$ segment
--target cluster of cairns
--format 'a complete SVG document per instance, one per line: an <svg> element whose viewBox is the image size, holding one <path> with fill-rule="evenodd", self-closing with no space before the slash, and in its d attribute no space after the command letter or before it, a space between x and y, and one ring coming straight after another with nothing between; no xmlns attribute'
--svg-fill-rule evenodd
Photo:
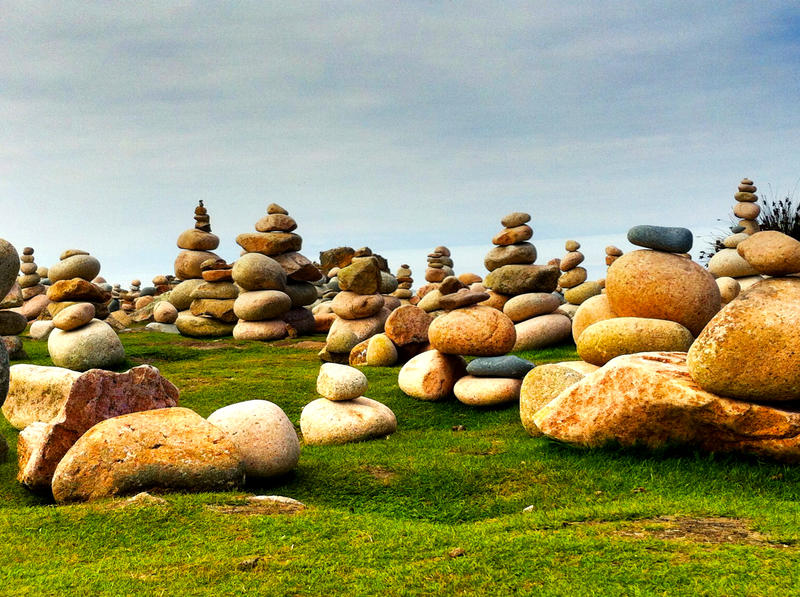
<svg viewBox="0 0 800 597"><path fill-rule="evenodd" d="M723 247L709 260L708 269L717 280L722 296L723 304L726 304L738 296L739 292L762 280L757 270L741 256L737 250L739 244L747 239L753 234L759 231L757 220L760 210L758 203L757 188L750 179L745 178L740 183L734 197L737 202L734 208L734 216L741 218L737 225L731 227L731 234L723 239Z"/></svg>
<svg viewBox="0 0 800 597"><path fill-rule="evenodd" d="M305 444L313 445L341 444L388 436L396 431L397 423L394 413L386 405L363 396L368 388L368 381L364 373L350 366L334 363L323 363L320 368L316 384L317 391L322 397L309 403L303 408L300 419L300 426Z"/></svg>
<svg viewBox="0 0 800 597"><path fill-rule="evenodd" d="M566 255L559 260L559 268L562 273L559 278L558 285L567 304L559 310L571 317L580 305L589 298L601 293L603 287L601 283L596 281L587 281L588 274L586 269L580 266L585 257L580 251L580 243L574 240L568 240L565 244Z"/></svg>
<svg viewBox="0 0 800 597"><path fill-rule="evenodd" d="M719 293L710 275L680 254L688 249L690 237L680 229L660 230L652 228L635 231L636 244L650 244L654 250L629 252L609 269L607 294L619 316L588 326L578 339L579 351L600 346L599 326L617 321L617 329L605 328L603 335L632 339L635 329L640 341L630 343L625 351L590 376L553 365L547 375L539 375L529 394L521 392L521 417L528 432L591 448L609 443L661 448L667 445L686 444L712 452L743 452L790 462L800 462L800 415L794 405L800 398L800 337L793 323L800 306L800 242L778 231L757 231L737 243L736 253L763 278L720 309ZM650 317L665 317L660 330L641 314ZM633 315L624 309L631 302L638 313ZM663 342L670 333L677 342ZM631 286L626 292L619 284L624 282ZM542 366L528 374L533 377ZM674 326L680 320L683 330ZM591 348L587 335L593 336Z"/></svg>

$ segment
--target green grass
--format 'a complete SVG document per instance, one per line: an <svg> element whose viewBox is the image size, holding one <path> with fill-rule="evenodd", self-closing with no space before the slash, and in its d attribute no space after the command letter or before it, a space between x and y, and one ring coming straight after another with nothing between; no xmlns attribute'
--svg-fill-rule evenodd
<svg viewBox="0 0 800 597"><path fill-rule="evenodd" d="M167 506L115 509L106 503L57 507L16 484L16 432L3 420L0 429L13 451L0 469L0 595L58 594L363 595L515 594L584 595L751 595L800 593L796 561L800 542L800 469L743 457L710 455L675 449L655 453L617 449L581 451L524 433L516 407L473 409L456 402L428 403L406 397L396 386L398 368L364 369L371 383L367 395L388 405L398 415L399 431L387 439L342 446L304 447L298 469L287 478L234 493L166 495ZM316 397L314 386L319 364L314 350L235 341L203 341L146 333L121 335L128 354L128 366L150 362L181 389L181 403L206 416L223 405L257 397L276 402L296 424L303 406ZM282 494L303 501L309 508L299 515L255 515L217 511L213 505L243 504L246 494ZM576 359L573 345L522 355L539 363ZM30 362L49 365L45 343L25 340Z"/></svg>

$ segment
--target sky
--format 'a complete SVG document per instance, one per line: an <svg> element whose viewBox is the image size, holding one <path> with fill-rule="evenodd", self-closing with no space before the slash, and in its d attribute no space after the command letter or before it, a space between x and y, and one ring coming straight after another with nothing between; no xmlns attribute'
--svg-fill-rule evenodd
<svg viewBox="0 0 800 597"><path fill-rule="evenodd" d="M457 272L484 273L479 245L488 250L506 212L529 211L535 238L557 247L566 239L618 238L622 247L626 230L637 223L677 226L706 231L728 222L738 181L748 175L769 198L793 192L800 180L800 6L795 1L723 2L604 1L554 2L192 2L85 3L0 1L0 236L20 248L33 245L39 265L52 265L64 249L81 248L101 259L103 276L116 283L172 272L178 234L190 227L197 199L204 200L221 243L217 253L232 262L239 254L235 235L252 230L270 202L280 203L297 221L306 257L337 245L366 246L389 256L392 269L407 261L421 281L424 254L441 243L452 248ZM563 253L540 250L539 263ZM602 263L602 253L586 260Z"/></svg>

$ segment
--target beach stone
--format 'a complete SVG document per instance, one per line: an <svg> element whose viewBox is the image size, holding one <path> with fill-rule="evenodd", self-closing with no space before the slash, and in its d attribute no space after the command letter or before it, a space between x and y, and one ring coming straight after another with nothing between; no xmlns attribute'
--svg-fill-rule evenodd
<svg viewBox="0 0 800 597"><path fill-rule="evenodd" d="M395 432L397 425L396 417L388 407L374 400L364 397L359 397L352 400L335 402L322 398L312 401L303 408L300 419L301 431L305 445L318 445L341 444L383 437Z"/></svg>
<svg viewBox="0 0 800 597"><path fill-rule="evenodd" d="M770 230L755 233L737 245L737 252L759 273L772 276L782 276L800 272L800 241L778 231Z"/></svg>
<svg viewBox="0 0 800 597"><path fill-rule="evenodd" d="M472 360L467 366L466 371L469 375L479 377L493 377L522 379L536 365L529 361L513 355L506 355L494 357L479 357Z"/></svg>
<svg viewBox="0 0 800 597"><path fill-rule="evenodd" d="M694 335L698 334L721 307L719 289L708 271L692 261L676 255L653 250L638 250L622 255L607 271L606 290L612 310L620 316L670 320L682 324Z"/></svg>
<svg viewBox="0 0 800 597"><path fill-rule="evenodd" d="M244 321L258 321L279 318L290 310L292 306L291 298L284 292L277 290L260 290L244 292L238 296L233 304L233 309L235 316Z"/></svg>
<svg viewBox="0 0 800 597"><path fill-rule="evenodd" d="M261 232L291 232L297 228L297 224L295 220L287 214L277 213L275 214L268 214L257 221L255 227L256 231Z"/></svg>
<svg viewBox="0 0 800 597"><path fill-rule="evenodd" d="M534 263L537 257L537 252L535 246L530 243L524 242L516 244L504 246L497 246L488 251L484 259L484 264L486 268L490 272L507 265L529 265Z"/></svg>
<svg viewBox="0 0 800 597"><path fill-rule="evenodd" d="M202 279L202 263L210 259L215 261L221 258L214 253L208 251L182 250L177 256L174 263L174 273L177 278L183 280Z"/></svg>
<svg viewBox="0 0 800 597"><path fill-rule="evenodd" d="M757 203L739 202L734 207L733 212L736 217L748 220L756 220L760 214L761 210Z"/></svg>
<svg viewBox="0 0 800 597"><path fill-rule="evenodd" d="M302 247L302 239L298 234L283 232L255 232L253 233L245 233L239 234L236 238L236 243L249 253L258 253L267 256L275 256L282 253L299 251Z"/></svg>
<svg viewBox="0 0 800 597"><path fill-rule="evenodd" d="M531 217L528 213L520 212L513 212L503 217L500 224L507 228L511 228L523 225L530 221Z"/></svg>
<svg viewBox="0 0 800 597"><path fill-rule="evenodd" d="M534 414L561 393L583 379L584 374L562 365L556 364L544 364L537 367L529 372L523 380L520 390L520 416L523 427L533 437L542 436L541 432L534 422Z"/></svg>
<svg viewBox="0 0 800 597"><path fill-rule="evenodd" d="M478 377L467 375L457 381L453 389L453 393L460 402L472 406L489 406L511 402L518 400L522 380L517 378L487 377Z"/></svg>
<svg viewBox="0 0 800 597"><path fill-rule="evenodd" d="M190 306L190 311L192 315L199 317L205 316L216 319L225 323L235 323L237 319L234 309L235 301L231 299L194 299Z"/></svg>
<svg viewBox="0 0 800 597"><path fill-rule="evenodd" d="M466 286L469 286L475 283L482 283L482 278L476 274L469 272L464 273L460 274L456 277L460 282Z"/></svg>
<svg viewBox="0 0 800 597"><path fill-rule="evenodd" d="M97 320L92 320L87 324L77 329L66 331L55 328L48 337L48 351L53 362L57 366L80 371L96 368L101 369L111 368L121 363L125 357L124 349L118 337L114 331L107 323Z"/></svg>
<svg viewBox="0 0 800 597"><path fill-rule="evenodd" d="M611 308L607 294L599 294L589 298L581 304L572 319L572 333L573 339L576 344L582 332L588 327L597 322L618 317L618 316Z"/></svg>
<svg viewBox="0 0 800 597"><path fill-rule="evenodd" d="M486 277L484 283L486 287L503 294L513 295L531 292L551 292L555 290L560 273L559 267L553 266L521 265L505 265L490 272Z"/></svg>
<svg viewBox="0 0 800 597"><path fill-rule="evenodd" d="M277 214L288 215L288 211L286 209L275 203L270 203L267 208L267 213L270 215Z"/></svg>
<svg viewBox="0 0 800 597"><path fill-rule="evenodd" d="M216 235L193 228L185 231L180 234L177 240L177 244L178 248L186 250L205 251L212 251L218 248L219 244L219 239Z"/></svg>
<svg viewBox="0 0 800 597"><path fill-rule="evenodd" d="M238 449L244 464L244 471L247 479L266 479L286 474L296 468L300 455L300 444L294 426L281 408L274 403L264 400L248 400L223 407L213 412L208 418L208 422L222 430Z"/></svg>
<svg viewBox="0 0 800 597"><path fill-rule="evenodd" d="M177 285L170 291L167 299L179 312L188 310L194 297L193 296L194 292L199 288L207 284L201 279L193 279L184 281ZM212 297L203 297L206 298L214 298Z"/></svg>
<svg viewBox="0 0 800 597"><path fill-rule="evenodd" d="M292 301L292 306L296 308L311 305L318 299L317 291L317 287L307 282L297 282L289 280L284 291L289 296Z"/></svg>
<svg viewBox="0 0 800 597"><path fill-rule="evenodd" d="M398 360L398 350L392 342L384 333L373 335L367 342L365 354L365 363L367 366L380 367L388 367L394 365Z"/></svg>
<svg viewBox="0 0 800 597"><path fill-rule="evenodd" d="M694 339L688 329L673 321L632 317L620 317L597 322L586 328L576 343L578 355L586 362L601 366L617 356L645 352L683 352L688 351Z"/></svg>
<svg viewBox="0 0 800 597"><path fill-rule="evenodd" d="M370 317L376 314L383 308L385 301L384 297L379 294L359 294L355 292L347 291L342 291L337 294L331 302L331 309L341 318L350 320Z"/></svg>
<svg viewBox="0 0 800 597"><path fill-rule="evenodd" d="M579 250L581 245L580 244L580 243L574 240L567 240L565 243L565 250L569 252L574 252Z"/></svg>
<svg viewBox="0 0 800 597"><path fill-rule="evenodd" d="M249 291L258 290L276 290L283 291L287 283L286 274L280 264L268 256L258 253L249 253L240 257L233 265L232 274L234 281L242 288Z"/></svg>
<svg viewBox="0 0 800 597"><path fill-rule="evenodd" d="M473 306L448 312L435 319L430 325L428 333L431 346L441 352L448 354L479 356L498 356L509 352L514 345L516 334L513 322L504 314L498 310L483 306Z"/></svg>
<svg viewBox="0 0 800 597"><path fill-rule="evenodd" d="M730 235L723 240L724 247L729 248L737 248L739 243L750 238L750 235L742 232L736 233Z"/></svg>
<svg viewBox="0 0 800 597"><path fill-rule="evenodd" d="M457 380L465 375L466 364L461 356L444 354L436 350L429 350L412 357L400 370L398 377L398 385L405 394L424 401L437 401L450 395Z"/></svg>
<svg viewBox="0 0 800 597"><path fill-rule="evenodd" d="M707 266L710 273L715 277L728 277L737 278L750 276L758 274L758 271L739 254L737 249L730 248L726 248L721 250L711 257Z"/></svg>
<svg viewBox="0 0 800 597"><path fill-rule="evenodd" d="M3 239L0 239L0 297L5 297L11 289L15 282L20 266L20 261L17 251L12 244Z"/></svg>
<svg viewBox="0 0 800 597"><path fill-rule="evenodd" d="M599 283L595 281L588 281L572 288L566 289L564 292L564 297L567 302L574 305L580 305L588 299L601 293L603 289Z"/></svg>
<svg viewBox="0 0 800 597"><path fill-rule="evenodd" d="M723 305L727 304L736 298L739 294L741 290L740 283L735 279L728 277L723 277L715 279L720 291L721 301Z"/></svg>
<svg viewBox="0 0 800 597"><path fill-rule="evenodd" d="M579 285L586 281L588 274L586 269L582 267L573 267L573 268L561 274L558 280L558 286L565 288L571 288Z"/></svg>
<svg viewBox="0 0 800 597"><path fill-rule="evenodd" d="M47 295L50 300L55 302L66 301L74 301L107 302L111 298L110 293L104 291L96 285L83 279L75 278L56 282L49 287L47 291Z"/></svg>
<svg viewBox="0 0 800 597"><path fill-rule="evenodd" d="M345 353L349 354L356 345L374 335L383 331L385 322L389 315L389 311L384 308L375 315L367 318L352 320L336 319L331 326L327 337L326 344L328 350L333 353Z"/></svg>
<svg viewBox="0 0 800 597"><path fill-rule="evenodd" d="M6 309L19 307L23 306L25 298L24 298L22 290L16 282L2 299L0 302L0 309Z"/></svg>
<svg viewBox="0 0 800 597"><path fill-rule="evenodd" d="M269 319L271 320L251 321L239 320L233 328L231 332L235 340L271 341L283 339L288 335L288 331L286 323L283 319Z"/></svg>
<svg viewBox="0 0 800 597"><path fill-rule="evenodd" d="M650 249L675 253L685 253L689 252L693 244L693 237L692 233L689 229L678 227L668 227L648 225L638 225L629 229L627 236L628 241L632 244Z"/></svg>
<svg viewBox="0 0 800 597"><path fill-rule="evenodd" d="M709 323L689 350L688 361L689 371L696 383L706 391L736 399L754 401L786 401L800 399L800 335L796 323L797 314L800 309L800 278L774 278L764 280L744 291L733 301L724 307Z"/></svg>
<svg viewBox="0 0 800 597"><path fill-rule="evenodd" d="M386 295L390 295L397 290L399 285L398 281L394 276L389 273L381 271L380 274L380 280L379 293Z"/></svg>
<svg viewBox="0 0 800 597"><path fill-rule="evenodd" d="M316 383L316 390L318 394L330 400L336 401L353 399L363 395L368 389L368 381L363 372L350 366L333 363L324 363L320 368Z"/></svg>
<svg viewBox="0 0 800 597"><path fill-rule="evenodd" d="M87 431L68 451L55 470L52 485L53 494L57 503L85 501L158 489L162 491L224 491L239 487L244 481L244 466L241 455L235 445L224 432L189 409L176 407L127 414L102 421Z"/></svg>
<svg viewBox="0 0 800 597"><path fill-rule="evenodd" d="M534 422L545 434L553 439L584 447L594 448L608 444L657 448L682 444L711 452L741 452L788 462L800 462L800 414L794 411L721 397L705 391L694 382L688 373L685 353L646 353L619 357L563 392L535 413Z"/></svg>
<svg viewBox="0 0 800 597"><path fill-rule="evenodd" d="M31 324L29 332L31 339L38 340L46 339L52 331L54 327L52 320L43 320L39 321L35 321Z"/></svg>
<svg viewBox="0 0 800 597"><path fill-rule="evenodd" d="M533 231L527 224L514 227L506 228L492 238L492 242L494 245L505 246L527 241L533 236Z"/></svg>
<svg viewBox="0 0 800 597"><path fill-rule="evenodd" d="M464 289L455 293L443 295L439 302L440 308L449 311L470 306L475 305L491 298L488 293L471 291L467 289Z"/></svg>
<svg viewBox="0 0 800 597"><path fill-rule="evenodd" d="M180 311L176 320L175 324L182 335L190 337L220 337L232 335L235 324L207 317L199 317L194 315L188 311Z"/></svg>
<svg viewBox="0 0 800 597"><path fill-rule="evenodd" d="M146 307L154 302L154 296L146 295L141 296L134 301L134 309L137 311L142 309Z"/></svg>
<svg viewBox="0 0 800 597"><path fill-rule="evenodd" d="M91 322L95 314L95 307L90 303L78 303L68 307L57 314L53 319L53 324L55 328L66 331L72 330L78 328ZM0 311L0 316L4 315ZM20 315L20 319L23 319Z"/></svg>
<svg viewBox="0 0 800 597"><path fill-rule="evenodd" d="M273 256L273 259L279 263L290 279L302 282L316 282L322 278L322 274L318 268L309 260L298 252L288 252Z"/></svg>
<svg viewBox="0 0 800 597"><path fill-rule="evenodd" d="M411 343L428 342L428 330L432 320L431 316L422 309L417 306L409 305L403 305L391 312L385 323L385 333L388 339L398 346L403 346Z"/></svg>
<svg viewBox="0 0 800 597"><path fill-rule="evenodd" d="M742 231L749 235L754 234L760 231L760 227L757 221L753 220L743 220L738 221L739 226L743 229Z"/></svg>
<svg viewBox="0 0 800 597"><path fill-rule="evenodd" d="M743 192L741 191L734 194L734 197L737 202L755 202L758 200L758 196L754 193L750 192Z"/></svg>
<svg viewBox="0 0 800 597"><path fill-rule="evenodd" d="M327 276L332 276L331 269L344 267L350 264L355 253L354 249L350 247L339 247L320 252L321 272Z"/></svg>
<svg viewBox="0 0 800 597"><path fill-rule="evenodd" d="M149 331L162 333L175 334L179 335L180 332L176 325L158 322L150 322L144 328Z"/></svg>
<svg viewBox="0 0 800 597"><path fill-rule="evenodd" d="M177 406L179 393L176 387L160 375L157 369L148 365L139 366L121 374L95 369L82 374L55 367L22 365L11 373L11 385L9 399L3 407L5 416L18 428L23 429L18 441L18 481L29 488L38 491L48 490L56 467L62 458L82 434L99 422L116 416L133 412Z"/></svg>
<svg viewBox="0 0 800 597"><path fill-rule="evenodd" d="M572 324L570 318L560 313L552 313L534 317L516 324L515 329L516 340L511 350L515 351L530 350L535 350L559 344L570 338Z"/></svg>
<svg viewBox="0 0 800 597"><path fill-rule="evenodd" d="M173 324L176 320L178 316L178 310L170 303L166 301L161 301L153 308L153 317L155 322L167 324Z"/></svg>
<svg viewBox="0 0 800 597"><path fill-rule="evenodd" d="M585 258L582 252L574 251L570 251L561 259L560 264L560 269L565 272L573 269L583 262Z"/></svg>
<svg viewBox="0 0 800 597"><path fill-rule="evenodd" d="M489 290L488 292L489 298L481 303L479 303L480 306L484 306L496 309L500 311L504 311L504 306L508 301L511 297L507 295L502 294Z"/></svg>
<svg viewBox="0 0 800 597"><path fill-rule="evenodd" d="M48 269L48 276L52 284L62 280L69 280L75 278L80 278L89 282L98 275L101 267L99 261L95 258L87 254L76 254L63 259Z"/></svg>
<svg viewBox="0 0 800 597"><path fill-rule="evenodd" d="M434 289L425 294L416 306L428 313L439 310L441 309L440 302L443 295L438 289Z"/></svg>
<svg viewBox="0 0 800 597"><path fill-rule="evenodd" d="M27 326L27 319L22 315L14 311L6 310L0 312L0 336L15 336L23 332Z"/></svg>

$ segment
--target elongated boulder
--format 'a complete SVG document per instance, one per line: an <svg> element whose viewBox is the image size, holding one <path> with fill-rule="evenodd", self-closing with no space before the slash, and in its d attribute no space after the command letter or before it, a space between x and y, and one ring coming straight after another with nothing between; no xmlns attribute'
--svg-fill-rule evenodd
<svg viewBox="0 0 800 597"><path fill-rule="evenodd" d="M797 324L800 307L800 278L774 278L764 280L746 290L721 310L709 323L689 350L688 366L693 379L705 390L733 398L760 401L784 401L800 399L800 331Z"/></svg>
<svg viewBox="0 0 800 597"><path fill-rule="evenodd" d="M560 306L561 302L557 296L551 293L525 293L511 298L503 305L502 310L515 324L537 316L552 313Z"/></svg>
<svg viewBox="0 0 800 597"><path fill-rule="evenodd" d="M611 309L621 317L634 317L669 320L679 323L696 336L721 307L721 301L719 289L709 272L693 261L675 254L649 250L637 250L626 254L616 260L607 270L606 289Z"/></svg>
<svg viewBox="0 0 800 597"><path fill-rule="evenodd" d="M300 424L304 442L308 445L317 445L340 444L367 440L388 435L397 429L397 420L391 409L379 402L365 397L360 397L350 400L336 402L322 398L313 401L306 405L301 413Z"/></svg>
<svg viewBox="0 0 800 597"><path fill-rule="evenodd" d="M560 273L558 266L523 265L504 265L490 272L484 280L484 286L502 294L514 295L532 292L551 292L555 290Z"/></svg>
<svg viewBox="0 0 800 597"><path fill-rule="evenodd" d="M403 392L412 397L427 401L437 401L450 395L457 380L466 374L466 364L463 358L459 356L444 354L436 350L430 350L417 355L410 359L401 369L398 375L398 385Z"/></svg>
<svg viewBox="0 0 800 597"><path fill-rule="evenodd" d="M675 322L666 320L628 317L620 317L601 321L591 325L581 334L576 345L579 356L588 363L601 366L617 356L645 352L686 352L694 341L691 333L683 326Z"/></svg>
<svg viewBox="0 0 800 597"><path fill-rule="evenodd" d="M239 487L244 482L244 466L240 452L226 433L189 409L176 407L128 414L102 421L87 431L70 449L56 468L52 484L53 495L58 503L85 501L121 495L129 495L145 491L223 491Z"/></svg>
<svg viewBox="0 0 800 597"><path fill-rule="evenodd" d="M241 453L245 468L245 473L248 479L255 478L263 479L277 476L287 473L296 467L300 456L300 445L294 426L281 408L272 402L261 400L250 400L229 405L217 410L208 417L208 422L225 431Z"/></svg>
<svg viewBox="0 0 800 597"><path fill-rule="evenodd" d="M157 369L148 365L136 367L124 373L116 373L95 369L82 374L59 368L30 365L15 365L12 376L10 399L3 407L4 416L17 428L25 426L19 436L18 447L19 481L31 489L40 491L49 489L54 470L63 456L84 432L102 420L129 413L177 406L179 393L176 387L159 374Z"/></svg>
<svg viewBox="0 0 800 597"><path fill-rule="evenodd" d="M498 356L509 352L514 346L516 339L516 333L513 322L502 311L479 305L451 311L434 319L428 330L429 340L433 348L447 354L479 356Z"/></svg>
<svg viewBox="0 0 800 597"><path fill-rule="evenodd" d="M597 447L611 443L627 446L639 445L654 448L677 444L687 444L709 452L741 452L793 463L800 462L800 413L723 397L703 390L692 379L686 366L686 353L656 353L621 356L565 390L534 414L534 423L544 434L554 439L585 447Z"/></svg>
<svg viewBox="0 0 800 597"><path fill-rule="evenodd" d="M456 383L453 389L454 396L461 402L471 406L493 406L518 400L522 380L517 378L485 377L478 377L467 375L460 378Z"/></svg>
<svg viewBox="0 0 800 597"><path fill-rule="evenodd" d="M571 320L567 316L560 313L550 313L528 319L515 325L516 339L513 349L514 351L531 350L536 350L561 343L570 338L572 326Z"/></svg>
<svg viewBox="0 0 800 597"><path fill-rule="evenodd" d="M192 337L219 337L232 335L235 325L234 323L227 323L214 319L206 317L199 317L194 315L188 311L181 311L176 319L175 324L182 335Z"/></svg>
<svg viewBox="0 0 800 597"><path fill-rule="evenodd" d="M358 294L354 292L344 290L338 293L333 299L330 304L331 308L336 315L344 319L352 320L370 317L378 313L384 306L385 300L383 296L379 294Z"/></svg>

